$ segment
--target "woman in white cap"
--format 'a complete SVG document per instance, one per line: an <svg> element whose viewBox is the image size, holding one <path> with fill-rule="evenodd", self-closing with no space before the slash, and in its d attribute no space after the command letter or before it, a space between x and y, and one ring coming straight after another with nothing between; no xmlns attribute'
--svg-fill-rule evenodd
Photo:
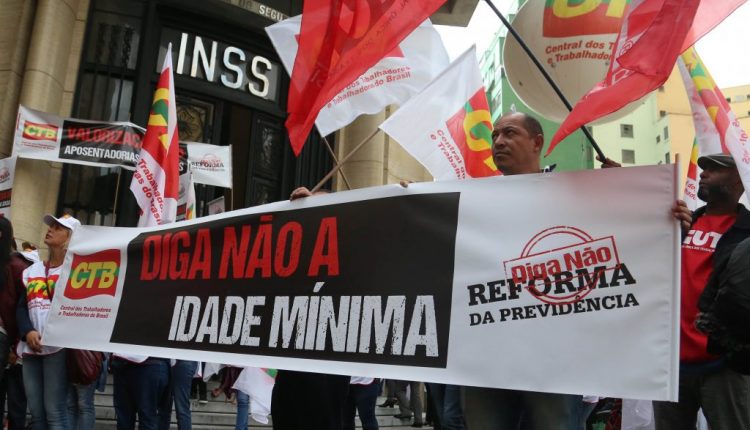
<svg viewBox="0 0 750 430"><path fill-rule="evenodd" d="M26 290L26 300L19 300L18 323L22 341L18 346L24 360L23 373L24 384L34 429L65 430L69 429L67 411L68 381L66 363L66 352L61 348L44 345L44 333L57 281L60 275L68 244L73 231L81 224L78 220L68 215L58 218L47 214L43 219L48 228L44 241L49 250L49 260L36 262L25 270L22 277Z"/></svg>

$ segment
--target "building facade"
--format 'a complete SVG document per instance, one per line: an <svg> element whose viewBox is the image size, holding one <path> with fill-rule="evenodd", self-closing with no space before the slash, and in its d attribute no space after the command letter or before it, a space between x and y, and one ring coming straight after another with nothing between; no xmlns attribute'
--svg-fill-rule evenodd
<svg viewBox="0 0 750 430"><path fill-rule="evenodd" d="M616 120L592 127L594 137L607 157L625 166L642 165L667 164L671 162L671 136L668 117L658 109L656 93L651 93L642 100L642 105L633 111Z"/></svg>
<svg viewBox="0 0 750 430"><path fill-rule="evenodd" d="M296 186L313 186L333 167L332 151L341 157L378 126L388 112L362 117L346 128L327 138L331 151L317 132L313 132L299 157L292 155L284 126L289 79L263 28L302 11L302 0L43 0L4 0L0 15L0 157L11 155L18 104L64 117L111 121L130 121L145 127L159 71L168 44L172 43L180 140L232 146L233 189L197 186L198 215L206 214L208 202L223 197L226 211L284 199ZM13 193L12 218L18 239L40 244L43 238L42 214L70 211L85 224L135 226L137 209L129 188L131 173L118 168L101 168L22 159L18 161ZM325 187L343 189L386 184L403 179L418 181L431 179L424 169L394 142L379 133ZM437 24L466 25L477 4L477 0L448 1L432 18Z"/></svg>

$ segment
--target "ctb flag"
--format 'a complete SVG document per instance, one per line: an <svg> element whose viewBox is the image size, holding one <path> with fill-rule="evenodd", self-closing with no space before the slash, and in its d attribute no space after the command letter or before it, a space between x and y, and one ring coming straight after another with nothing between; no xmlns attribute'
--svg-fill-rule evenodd
<svg viewBox="0 0 750 430"><path fill-rule="evenodd" d="M320 111L315 122L320 134L325 136L349 124L360 115L378 113L391 104L402 104L422 89L440 72L448 65L449 59L439 35L428 19L422 23L392 51L333 97ZM266 30L287 71L291 74L298 50L298 38L302 16L296 16L270 26Z"/></svg>
<svg viewBox="0 0 750 430"><path fill-rule="evenodd" d="M389 53L422 22L438 9L445 0L307 0L304 2L298 52L302 54L296 56L289 90L288 107L289 116L286 122L291 144L295 154L300 153L319 111L343 89Z"/></svg>
<svg viewBox="0 0 750 430"><path fill-rule="evenodd" d="M428 169L436 180L492 176L500 174L494 163L491 150L493 125L476 57L474 46L459 57L442 73L421 92L406 103L381 125L381 129L396 140L413 156Z"/></svg>
<svg viewBox="0 0 750 430"><path fill-rule="evenodd" d="M701 205L697 197L699 175L701 170L697 163L697 159L702 155L724 152L718 132L710 115L702 101L697 91L684 59L694 53L694 47L682 54L677 63L680 72L685 86L690 103L695 131L695 136L689 161L683 199L690 210L695 210Z"/></svg>
<svg viewBox="0 0 750 430"><path fill-rule="evenodd" d="M133 176L130 187L141 210L138 225L139 227L173 223L176 219L178 202L179 180L179 144L172 63L171 43L168 48L153 100L146 131L140 152L140 158Z"/></svg>
<svg viewBox="0 0 750 430"><path fill-rule="evenodd" d="M554 135L546 154L550 153L562 139L583 125L616 111L654 90L666 81L680 53L720 22L746 0L724 0L719 2L703 0L633 0L630 9L623 22L617 41L614 46L609 70L604 80L582 97Z"/></svg>

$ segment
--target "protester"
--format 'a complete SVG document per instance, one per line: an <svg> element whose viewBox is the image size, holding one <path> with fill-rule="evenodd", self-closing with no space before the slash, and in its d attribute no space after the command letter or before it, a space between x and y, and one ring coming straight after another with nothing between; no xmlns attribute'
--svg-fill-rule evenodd
<svg viewBox="0 0 750 430"><path fill-rule="evenodd" d="M22 368L22 360L11 350L8 360L8 365L5 371L5 377L0 384L0 411L4 411L4 407L7 399L7 430L26 430L26 418L27 404L26 397L23 385ZM0 418L4 415L0 413Z"/></svg>
<svg viewBox="0 0 750 430"><path fill-rule="evenodd" d="M379 383L377 379L366 377L358 377L352 376L350 380L349 392L347 398L344 410L344 417L343 430L355 430L355 418L356 412L359 412L359 418L361 422L363 430L378 430L378 424L375 412L375 408L379 389Z"/></svg>
<svg viewBox="0 0 750 430"><path fill-rule="evenodd" d="M25 258L33 263L41 260L36 246L27 241L23 241L21 249L22 249L21 253Z"/></svg>
<svg viewBox="0 0 750 430"><path fill-rule="evenodd" d="M18 330L16 314L19 299L24 297L25 290L22 279L23 272L29 265L14 249L15 242L12 225L9 219L0 216L0 382L4 376L5 364L8 363L9 353L18 340Z"/></svg>
<svg viewBox="0 0 750 430"><path fill-rule="evenodd" d="M245 392L240 390L236 390L235 392L237 408L236 411L235 430L247 430L248 426L249 419L250 403L250 396Z"/></svg>
<svg viewBox="0 0 750 430"><path fill-rule="evenodd" d="M271 411L274 430L341 430L343 426L343 414L349 389L350 376L345 376L283 370L279 369L276 378L273 390ZM314 195L306 187L299 187L290 194L290 201ZM315 194L321 194L326 192L320 191Z"/></svg>
<svg viewBox="0 0 750 430"><path fill-rule="evenodd" d="M744 190L734 159L725 153L699 157L698 164L702 168L697 196L707 204L691 214L684 202L678 200L673 207L673 215L680 221L683 233L682 254L682 288L681 299L679 399L677 403L665 402L653 402L657 430L666 430L695 428L699 409L703 410L711 430L735 430L750 429L750 377L737 371L749 372L750 360L747 354L733 354L715 328L723 325L724 318L729 316L713 305L724 295L716 292L724 288L727 273L748 268L735 266L735 264L747 265L748 248L739 249L745 253L744 261L736 262L733 250L744 240L750 238L750 212L738 202ZM710 338L696 326L696 321L704 328L711 332ZM746 337L747 325L738 330ZM699 307L704 314L698 321ZM738 301L729 308L743 305Z"/></svg>
<svg viewBox="0 0 750 430"><path fill-rule="evenodd" d="M110 368L113 375L113 402L115 410L118 430L131 430L135 428L136 416L139 423L139 430L155 430L159 428L160 407L168 396L170 363L170 359L151 357L147 357L142 361L136 362L123 355L113 355L111 361Z"/></svg>
<svg viewBox="0 0 750 430"><path fill-rule="evenodd" d="M97 383L95 381L89 384L83 385L71 383L68 392L68 414L69 428L72 430L93 430L95 426L95 422L96 418L95 414L94 397Z"/></svg>
<svg viewBox="0 0 750 430"><path fill-rule="evenodd" d="M412 427L421 427L424 425L423 420L423 402L422 397L423 386L421 382L407 381L395 380L396 389L396 396L398 400L399 409L399 413L393 416L400 419L414 419ZM406 392L408 386L410 389L410 396L407 397Z"/></svg>
<svg viewBox="0 0 750 430"><path fill-rule="evenodd" d="M273 430L341 430L343 426L342 417L348 393L350 377L345 376L283 370L279 369L273 391L271 412L273 419Z"/></svg>
<svg viewBox="0 0 750 430"><path fill-rule="evenodd" d="M223 391L226 402L234 402L236 390L233 387L241 372L242 372L242 368L234 366L224 366L219 371L220 385L211 391L211 396L216 399Z"/></svg>
<svg viewBox="0 0 750 430"><path fill-rule="evenodd" d="M25 300L25 289L22 278L23 271L31 264L17 251L11 221L4 217L0 217L0 389L3 393L0 397L0 408L4 412L5 403L7 398L7 422L9 430L21 430L25 428L26 414L26 398L23 386L21 360L14 351L19 340L16 312L19 300ZM1 419L4 414L0 414Z"/></svg>
<svg viewBox="0 0 750 430"><path fill-rule="evenodd" d="M397 400L395 395L396 389L395 380L390 379L386 379L384 383L385 383L385 390L387 394L386 399L382 404L378 405L380 407L388 407L393 408L397 404Z"/></svg>
<svg viewBox="0 0 750 430"><path fill-rule="evenodd" d="M200 405L204 405L208 403L207 394L207 385L202 377L203 373L204 375L206 363L200 363L201 368L198 376L193 378L191 384L191 398L198 399Z"/></svg>
<svg viewBox="0 0 750 430"><path fill-rule="evenodd" d="M174 360L174 364L170 367L169 387L167 393L167 397L160 411L160 429L165 430L169 429L171 421L171 415L173 404L177 421L177 426L178 430L190 430L192 427L192 420L190 406L190 393L192 381L197 369L198 362L194 361L178 360Z"/></svg>
<svg viewBox="0 0 750 430"><path fill-rule="evenodd" d="M578 430L582 404L582 395L572 395L474 387L464 387L465 407L464 412L466 427L470 430L501 429L517 429L523 416L525 430ZM494 126L492 151L494 164L505 175L513 175L539 173L543 171L540 167L540 156L544 141L543 131L539 121L526 113L506 113L498 119Z"/></svg>
<svg viewBox="0 0 750 430"><path fill-rule="evenodd" d="M23 340L19 346L23 359L23 373L24 385L34 429L65 430L69 428L67 410L68 381L66 363L66 351L61 348L44 345L44 333L57 281L61 274L62 266L72 232L81 224L78 220L68 214L58 218L46 214L43 219L48 228L44 241L50 251L48 261L34 263L24 271L22 279L26 289L26 300L19 300L17 315L19 331Z"/></svg>
<svg viewBox="0 0 750 430"><path fill-rule="evenodd" d="M433 383L427 383L429 396L436 414L436 421L442 430L465 430L463 412L461 404L461 389L459 386Z"/></svg>

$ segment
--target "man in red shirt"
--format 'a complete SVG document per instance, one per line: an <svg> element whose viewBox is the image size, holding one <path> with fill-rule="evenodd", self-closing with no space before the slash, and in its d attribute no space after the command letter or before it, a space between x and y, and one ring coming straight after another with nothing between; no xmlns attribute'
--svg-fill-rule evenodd
<svg viewBox="0 0 750 430"><path fill-rule="evenodd" d="M710 353L707 348L708 337L694 326L699 312L698 303L702 292L720 262L725 260L740 241L750 237L750 212L738 202L744 190L733 158L725 153L699 157L698 164L703 170L700 177L698 196L707 205L691 213L682 201L677 201L673 208L673 215L681 222L683 233L682 256L680 346L680 382L678 403L654 402L656 430L672 430L695 429L698 410L702 409L712 430L737 430L750 429L750 377L739 373L731 368L723 357Z"/></svg>

